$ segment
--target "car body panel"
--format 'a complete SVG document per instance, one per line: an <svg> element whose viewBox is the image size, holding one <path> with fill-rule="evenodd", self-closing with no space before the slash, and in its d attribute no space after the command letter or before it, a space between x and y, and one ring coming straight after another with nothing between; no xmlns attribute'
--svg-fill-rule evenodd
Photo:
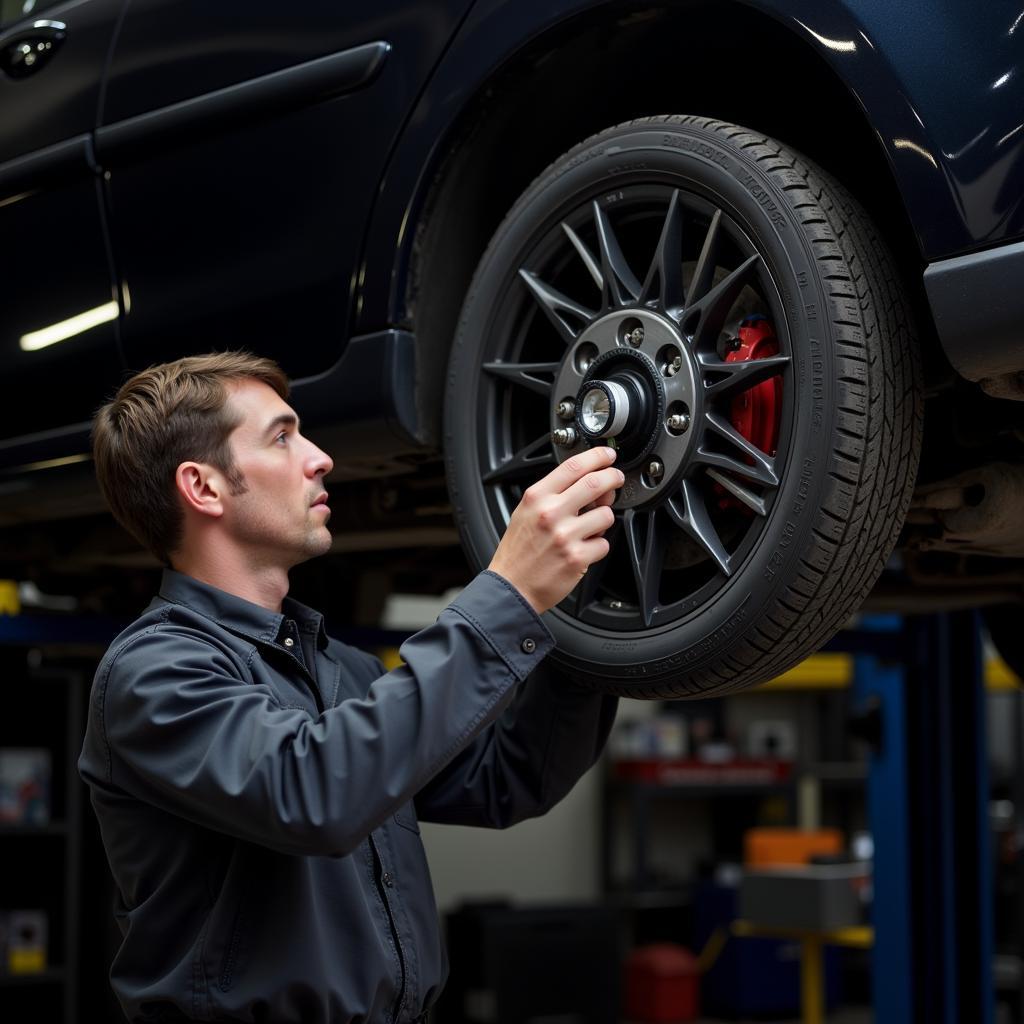
<svg viewBox="0 0 1024 1024"><path fill-rule="evenodd" d="M1019 374L1021 369L1022 310L1020 300L1021 283L1024 279L1024 241L935 262L926 269L924 279L937 330L953 367L966 379L984 383L985 390L1000 397L1019 397L1022 387Z"/></svg>
<svg viewBox="0 0 1024 1024"><path fill-rule="evenodd" d="M66 37L49 60L21 79L0 75L0 232L6 241L0 253L0 278L4 286L3 320L0 329L0 356L6 393L0 416L0 439L30 435L55 425L89 419L98 397L116 381L121 367L117 344L117 314L91 148L103 69L123 0L79 0L54 6L7 26L0 36L0 48L31 35L38 20L58 21L66 25ZM73 388L60 383L62 376L74 382ZM59 343L49 341L63 333L67 338ZM75 329L96 320L88 330Z"/></svg>
<svg viewBox="0 0 1024 1024"><path fill-rule="evenodd" d="M229 344L243 345L278 360L292 378L316 375L336 363L346 344L367 213L395 137L425 78L464 11L465 0L425 5L386 0L354 17L350 7L318 0L271 8L234 0L216 5L138 0L131 5L115 51L97 144L98 156L109 176L106 185L112 243L124 302L123 343L128 368ZM138 132L157 111L157 129ZM125 145L127 125L136 136ZM317 85L316 68L326 68Z"/></svg>
<svg viewBox="0 0 1024 1024"><path fill-rule="evenodd" d="M190 352L241 344L278 359L292 378L319 378L342 366L347 340L411 326L405 303L417 223L473 105L528 48L575 24L616 18L641 9L633 4L572 0L529 6L507 0L384 1L355 8L319 0L283 7L236 0L213 5L191 0L76 0L47 7L39 16L69 21L70 38L45 71L16 84L0 77L0 225L12 240L0 266L8 293L0 352L10 393L0 439L26 435L26 445L0 444L0 465L14 465L40 449L37 434L83 421L124 371ZM1007 6L864 0L739 0L804 42L859 104L884 156L916 237L921 267L972 252L996 249L1024 235L1024 84L1018 71L1024 16ZM26 333L114 302L119 319L98 324L62 344L28 354L18 347ZM1012 333L1003 332L992 356L1002 366L1024 366ZM692 19L726 4L675 2L662 10ZM75 386L47 400L56 376L72 366ZM977 264L958 294L969 308L976 299ZM950 316L935 317L954 366L966 366L942 331ZM83 429L68 434L83 451ZM565 149L577 141L567 123ZM23 26L6 26L1 41ZM44 448L60 447L51 433Z"/></svg>
<svg viewBox="0 0 1024 1024"><path fill-rule="evenodd" d="M817 0L743 0L804 40L829 65L862 107L886 155L915 232L923 260L933 260L1024 236L1024 78L1016 68L1024 41L1024 21L1006 5L935 5L923 0L893 5L885 0L853 0L824 4ZM586 0L558 0L527 12L513 0L478 0L434 74L393 154L368 235L367 268L358 329L401 321L412 238L409 229L453 140L453 129L475 96L523 49L571 18L591 16L599 9L621 13L622 5ZM950 73L937 76L935 67L945 65ZM993 60L1001 70L991 75Z"/></svg>
<svg viewBox="0 0 1024 1024"><path fill-rule="evenodd" d="M753 0L753 4L787 23L806 38L856 96L886 153L926 260L933 260L1024 236L1024 83L1018 67L1024 48L1024 30L1019 11L1005 4L933 4L923 0L893 5L885 0L854 0L826 5L809 0Z"/></svg>
<svg viewBox="0 0 1024 1024"><path fill-rule="evenodd" d="M67 27L66 38L46 64L26 77L15 79L0 74L0 109L3 117L0 135L0 164L53 145L93 129L95 125L103 73L110 44L124 0L72 0L45 8L38 14L30 14L4 27L0 34L0 50L10 41L29 35L34 24L40 21L63 22Z"/></svg>

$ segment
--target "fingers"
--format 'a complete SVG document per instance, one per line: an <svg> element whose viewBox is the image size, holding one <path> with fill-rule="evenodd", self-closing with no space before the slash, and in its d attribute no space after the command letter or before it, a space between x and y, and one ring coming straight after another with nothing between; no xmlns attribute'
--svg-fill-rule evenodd
<svg viewBox="0 0 1024 1024"><path fill-rule="evenodd" d="M611 527L614 522L614 514L605 506L600 506L590 511L582 513L572 521L572 531L575 536L586 539L602 534Z"/></svg>
<svg viewBox="0 0 1024 1024"><path fill-rule="evenodd" d="M610 465L616 456L615 450L606 446L599 446L587 450L566 460L530 487L526 493L534 492L535 497L539 497L564 492L578 480L587 474Z"/></svg>
<svg viewBox="0 0 1024 1024"><path fill-rule="evenodd" d="M613 525L615 517L610 506L625 478L620 471L609 466L615 457L614 449L599 447L574 455L524 492L523 499L513 512L489 567L517 587L534 609L541 612L553 607L569 593L593 563L605 557L610 549L609 541L601 535Z"/></svg>
<svg viewBox="0 0 1024 1024"><path fill-rule="evenodd" d="M615 490L610 490L593 501L582 509L584 513L594 508L604 506L612 506L617 496Z"/></svg>
<svg viewBox="0 0 1024 1024"><path fill-rule="evenodd" d="M607 539L603 537L595 537L585 541L581 545L581 554L585 561L588 567L598 561L606 557L610 550L610 545Z"/></svg>
<svg viewBox="0 0 1024 1024"><path fill-rule="evenodd" d="M589 504L596 503L610 491L614 496L615 489L623 485L625 477L621 471L612 466L586 474L572 484L562 495L567 507L577 511Z"/></svg>

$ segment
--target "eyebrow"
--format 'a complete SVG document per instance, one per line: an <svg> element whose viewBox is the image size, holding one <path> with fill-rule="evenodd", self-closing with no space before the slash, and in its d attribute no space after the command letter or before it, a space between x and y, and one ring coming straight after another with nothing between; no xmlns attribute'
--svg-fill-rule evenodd
<svg viewBox="0 0 1024 1024"><path fill-rule="evenodd" d="M269 434L282 426L290 426L298 429L299 421L296 415L292 413L282 413L275 417L265 428L264 435Z"/></svg>

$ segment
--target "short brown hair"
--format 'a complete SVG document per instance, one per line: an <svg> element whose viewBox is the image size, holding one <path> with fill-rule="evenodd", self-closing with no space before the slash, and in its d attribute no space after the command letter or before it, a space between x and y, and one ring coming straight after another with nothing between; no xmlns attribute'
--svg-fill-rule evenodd
<svg viewBox="0 0 1024 1024"><path fill-rule="evenodd" d="M274 361L242 351L228 351L184 358L150 367L123 383L113 400L99 409L93 419L92 442L96 473L100 488L116 519L164 564L170 564L170 557L182 540L184 511L175 489L175 473L182 461L207 462L226 474L233 492L244 490L244 481L233 462L227 439L240 420L227 412L228 382L253 379L266 383L285 399L290 389L286 375Z"/></svg>

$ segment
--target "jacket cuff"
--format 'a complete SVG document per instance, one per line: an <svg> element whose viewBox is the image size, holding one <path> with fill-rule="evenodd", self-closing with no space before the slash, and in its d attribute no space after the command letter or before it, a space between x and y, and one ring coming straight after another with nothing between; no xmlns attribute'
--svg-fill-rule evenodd
<svg viewBox="0 0 1024 1024"><path fill-rule="evenodd" d="M542 620L518 590L502 576L490 570L485 570L476 576L449 606L469 621L480 632L517 678L522 681L555 646L554 638Z"/></svg>

